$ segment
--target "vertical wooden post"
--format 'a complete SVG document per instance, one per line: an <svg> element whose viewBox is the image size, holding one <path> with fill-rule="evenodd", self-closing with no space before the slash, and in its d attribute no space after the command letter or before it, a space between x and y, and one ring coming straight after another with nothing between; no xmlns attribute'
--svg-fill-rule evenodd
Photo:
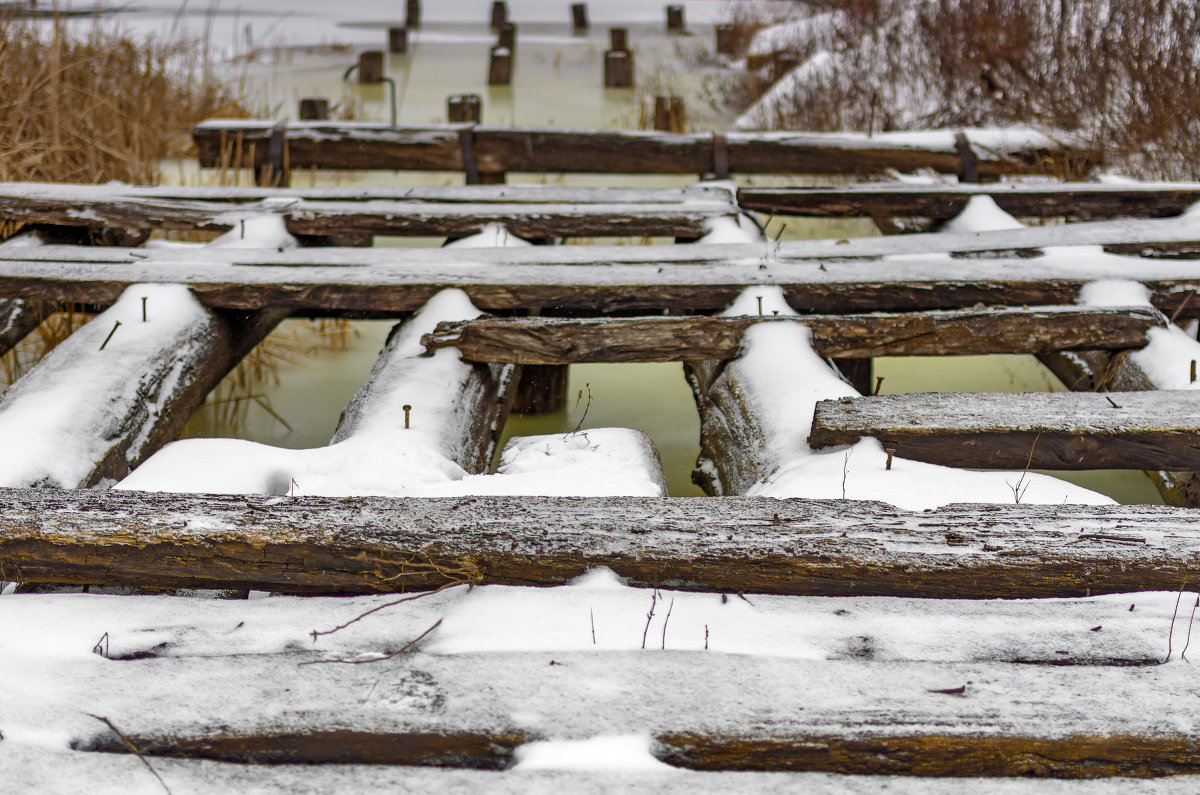
<svg viewBox="0 0 1200 795"><path fill-rule="evenodd" d="M389 52L395 54L403 54L408 52L408 29L405 27L392 27L388 29Z"/></svg>
<svg viewBox="0 0 1200 795"><path fill-rule="evenodd" d="M384 72L384 53L380 51L366 51L360 54L358 69L358 83L363 84L377 84L383 82Z"/></svg>
<svg viewBox="0 0 1200 795"><path fill-rule="evenodd" d="M580 33L588 30L589 26L587 14L587 7L585 3L574 3L571 7L573 32Z"/></svg>
<svg viewBox="0 0 1200 795"><path fill-rule="evenodd" d="M492 47L491 52L488 81L488 85L511 85L513 56L511 51L502 47Z"/></svg>
<svg viewBox="0 0 1200 795"><path fill-rule="evenodd" d="M420 0L407 0L406 13L406 21L405 26L408 28L420 28L421 24L421 9Z"/></svg>
<svg viewBox="0 0 1200 795"><path fill-rule="evenodd" d="M479 123L481 119L481 98L473 93L466 95L451 95L447 101L447 120L452 123Z"/></svg>
<svg viewBox="0 0 1200 795"><path fill-rule="evenodd" d="M290 183L290 175L287 168L286 141L287 120L281 118L272 128L268 144L264 163L254 168L255 185L265 187L288 187Z"/></svg>
<svg viewBox="0 0 1200 795"><path fill-rule="evenodd" d="M490 26L492 30L499 30L508 20L508 14L507 3L503 0L495 0L492 5Z"/></svg>
<svg viewBox="0 0 1200 795"><path fill-rule="evenodd" d="M604 87L615 88L628 88L633 86L633 54L627 51L610 50L605 52L604 79Z"/></svg>
<svg viewBox="0 0 1200 795"><path fill-rule="evenodd" d="M610 28L610 50L618 52L628 52L628 32L626 28L620 27Z"/></svg>
<svg viewBox="0 0 1200 795"><path fill-rule="evenodd" d="M543 414L556 412L564 408L566 401L568 367L560 365L526 365L521 367L513 397L511 411L521 414Z"/></svg>
<svg viewBox="0 0 1200 795"><path fill-rule="evenodd" d="M302 120L328 120L330 116L329 111L329 101L325 98L302 98L299 102L299 118Z"/></svg>
<svg viewBox="0 0 1200 795"><path fill-rule="evenodd" d="M717 54L731 55L735 54L736 44L736 38L735 27L731 24L720 24L715 26L715 46Z"/></svg>
<svg viewBox="0 0 1200 795"><path fill-rule="evenodd" d="M668 5L666 8L666 25L668 33L683 33L685 30L684 15L684 9L682 5Z"/></svg>
<svg viewBox="0 0 1200 795"><path fill-rule="evenodd" d="M511 53L515 55L516 42L517 36L517 26L512 23L505 23L499 28L497 46L508 49Z"/></svg>
<svg viewBox="0 0 1200 795"><path fill-rule="evenodd" d="M655 96L654 125L655 130L674 132L682 132L685 124L683 97L673 96Z"/></svg>
<svg viewBox="0 0 1200 795"><path fill-rule="evenodd" d="M873 394L875 387L873 376L873 359L869 358L859 359L834 359L830 360L851 385L862 395L868 396Z"/></svg>

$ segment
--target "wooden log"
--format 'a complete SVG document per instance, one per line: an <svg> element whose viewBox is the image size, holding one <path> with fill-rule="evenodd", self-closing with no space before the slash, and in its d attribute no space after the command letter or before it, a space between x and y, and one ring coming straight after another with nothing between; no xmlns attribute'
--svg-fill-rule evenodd
<svg viewBox="0 0 1200 795"><path fill-rule="evenodd" d="M528 365L520 368L517 386L513 395L512 411L519 414L548 414L562 410L566 404L568 377L568 368L560 366L550 366Z"/></svg>
<svg viewBox="0 0 1200 795"><path fill-rule="evenodd" d="M728 55L736 55L737 32L735 26L731 24L719 24L714 27L715 33L715 50L717 54Z"/></svg>
<svg viewBox="0 0 1200 795"><path fill-rule="evenodd" d="M684 9L682 5L668 5L666 8L666 29L668 33L681 33L685 32L684 14Z"/></svg>
<svg viewBox="0 0 1200 795"><path fill-rule="evenodd" d="M294 592L387 592L425 588L461 580L505 584L562 584L596 566L609 566L633 585L737 593L909 596L923 598L1034 598L1154 590L1177 590L1183 573L1200 565L1200 527L1195 510L1162 506L972 505L909 513L880 503L761 498L596 498L476 497L423 500L414 499L223 496L34 489L2 491L6 511L0 513L0 579L34 582L108 583L175 588L246 588Z"/></svg>
<svg viewBox="0 0 1200 795"><path fill-rule="evenodd" d="M629 88L633 86L634 75L633 62L633 54L628 51L609 50L604 53L604 87L609 88Z"/></svg>
<svg viewBox="0 0 1200 795"><path fill-rule="evenodd" d="M449 122L479 123L481 119L481 98L475 94L466 95L451 95L447 101L447 117Z"/></svg>
<svg viewBox="0 0 1200 795"><path fill-rule="evenodd" d="M1200 200L1200 185L1193 183L1138 183L1125 185L1078 183L1048 184L1007 184L927 186L887 184L877 184L830 188L790 187L743 187L738 190L738 202L743 208L771 214L816 217L898 217L946 220L959 214L973 196L990 196L1003 211L1018 217L1061 217L1077 220L1097 220L1124 217L1165 217L1179 215Z"/></svg>
<svg viewBox="0 0 1200 795"><path fill-rule="evenodd" d="M406 54L408 51L408 31L407 27L390 27L388 30L389 52L393 54Z"/></svg>
<svg viewBox="0 0 1200 795"><path fill-rule="evenodd" d="M383 82L384 74L384 52L377 50L365 51L360 54L358 63L357 78L359 84L378 84Z"/></svg>
<svg viewBox="0 0 1200 795"><path fill-rule="evenodd" d="M476 127L477 156L496 160L496 170L526 172L699 174L711 170L714 159L711 133L676 134L542 128ZM874 174L893 168L904 171L928 168L945 173L957 173L961 167L952 132L944 131L926 135L926 142L915 146L905 133L875 133L872 137L855 133L772 132L726 132L730 170L735 173L800 174ZM361 123L289 125L288 138L291 168L414 170L462 170L457 131L454 127L395 128L385 124ZM1005 150L989 149L973 140L981 177L988 178L1002 174L1043 173L1047 160L1069 157L1080 163L1095 162L1094 155L1074 147L1048 141L1016 144ZM243 152L252 148L256 159L262 158L270 127L268 122L249 120L207 120L193 130L201 167L216 167L227 161L234 143L241 139Z"/></svg>
<svg viewBox="0 0 1200 795"><path fill-rule="evenodd" d="M574 320L543 318L489 318L441 324L421 341L430 350L455 346L467 361L547 365L586 362L660 362L734 358L738 355L745 330L756 323L800 323L811 329L813 347L822 357L869 358L878 356L957 355L996 353L1036 353L1049 350L1120 350L1145 347L1147 329L1166 326L1167 319L1155 310L1134 307L1093 309L1054 307L1034 310L1015 309L899 314L808 316L797 318L727 317L658 317L623 319L601 318Z"/></svg>
<svg viewBox="0 0 1200 795"><path fill-rule="evenodd" d="M327 120L330 118L329 107L329 101L325 98L305 98L300 100L298 116L302 120Z"/></svg>
<svg viewBox="0 0 1200 795"><path fill-rule="evenodd" d="M406 18L405 27L418 30L421 26L421 5L420 0L407 0L406 5Z"/></svg>
<svg viewBox="0 0 1200 795"><path fill-rule="evenodd" d="M853 443L866 436L874 436L901 457L945 465L974 468L1081 470L1085 469L1200 470L1200 425L1196 410L1198 398L1187 390L1111 395L1078 393L972 394L916 394L821 401L816 406L809 443L816 448Z"/></svg>
<svg viewBox="0 0 1200 795"><path fill-rule="evenodd" d="M301 249L282 252L215 250L129 250L105 248L48 247L19 254L0 250L0 298L21 298L108 306L131 283L186 283L206 306L245 310L274 307L302 316L396 317L415 310L443 287L462 288L482 311L497 313L534 310L563 315L713 314L724 310L747 286L778 285L790 305L808 313L901 312L993 305L1073 304L1084 285L1101 278L1129 278L1128 265L1099 261L1094 266L1079 258L988 259L984 277L976 260L908 258L899 280L890 262L764 262L761 245L689 246L565 246L486 250L394 249ZM1171 316L1189 291L1200 292L1200 265L1165 260L1138 262L1139 274L1157 308ZM1187 301L1176 318L1191 319L1200 314L1200 301ZM121 268L97 268L96 264L121 264Z"/></svg>
<svg viewBox="0 0 1200 795"><path fill-rule="evenodd" d="M572 23L572 28L574 33L579 33L586 32L589 28L586 3L571 3Z"/></svg>
<svg viewBox="0 0 1200 795"><path fill-rule="evenodd" d="M624 27L613 27L609 29L610 37L610 50L617 52L629 52L628 37L628 29Z"/></svg>
<svg viewBox="0 0 1200 795"><path fill-rule="evenodd" d="M734 363L717 360L688 362L684 364L685 377L691 386L700 421L700 453L691 477L692 482L710 496L730 496L744 493L757 483L768 478L778 469L780 462L770 447L762 422L762 417L743 381L742 369Z"/></svg>
<svg viewBox="0 0 1200 795"><path fill-rule="evenodd" d="M0 356L6 354L30 333L35 330L50 313L50 307L41 302L24 300L19 299L0 300Z"/></svg>
<svg viewBox="0 0 1200 795"><path fill-rule="evenodd" d="M65 340L8 391L0 405L0 432L8 441L8 450L0 467L0 482L6 485L88 489L104 481L118 481L160 447L176 438L193 412L227 372L285 316L275 311L240 317L220 317L201 307L188 296L180 296L183 287L147 286L132 289L121 301Z"/></svg>
<svg viewBox="0 0 1200 795"><path fill-rule="evenodd" d="M490 55L488 85L510 85L512 78L513 55L510 50L500 47L492 47Z"/></svg>

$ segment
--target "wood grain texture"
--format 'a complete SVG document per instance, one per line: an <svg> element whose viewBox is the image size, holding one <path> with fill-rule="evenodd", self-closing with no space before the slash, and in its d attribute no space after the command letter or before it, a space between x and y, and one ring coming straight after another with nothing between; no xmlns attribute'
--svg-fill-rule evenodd
<svg viewBox="0 0 1200 795"><path fill-rule="evenodd" d="M0 300L0 357L8 352L30 333L50 314L50 307L39 301L29 301L17 299Z"/></svg>
<svg viewBox="0 0 1200 795"><path fill-rule="evenodd" d="M500 498L423 499L254 497L81 491L3 490L5 510L0 516L0 579L29 582L104 583L167 587L242 588L314 593L382 592L433 587L451 580L530 585L562 584L596 566L608 566L635 585L729 592L834 595L889 595L946 598L1027 598L1177 588L1184 571L1200 564L1200 533L1196 510L1153 506L953 506L915 514L877 503L759 498L685 499L617 498Z"/></svg>
<svg viewBox="0 0 1200 795"><path fill-rule="evenodd" d="M901 457L945 465L974 468L1083 470L1087 469L1200 470L1200 397L1188 390L1113 394L1063 393L924 393L829 400L817 403L809 443L816 448L852 443L866 436L873 436Z"/></svg>
<svg viewBox="0 0 1200 795"><path fill-rule="evenodd" d="M549 365L588 362L661 362L729 359L738 355L745 330L756 323L800 323L811 329L813 349L824 357L924 356L1005 353L1037 353L1053 350L1117 350L1145 347L1147 329L1165 326L1167 319L1157 311L1143 308L1095 309L1055 307L1031 310L1015 309L920 313L823 316L815 315L799 318L723 317L666 317L571 320L539 318L489 318L441 324L421 341L430 350L454 346L467 361Z"/></svg>

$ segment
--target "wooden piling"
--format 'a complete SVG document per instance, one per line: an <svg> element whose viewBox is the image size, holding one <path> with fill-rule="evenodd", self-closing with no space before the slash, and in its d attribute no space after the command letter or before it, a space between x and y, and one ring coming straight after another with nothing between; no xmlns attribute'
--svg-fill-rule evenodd
<svg viewBox="0 0 1200 795"><path fill-rule="evenodd" d="M545 365L526 365L521 368L513 398L512 411L521 414L543 414L552 413L563 409L566 404L566 397L568 378L568 370L567 366Z"/></svg>
<svg viewBox="0 0 1200 795"><path fill-rule="evenodd" d="M503 47L493 47L491 50L488 80L488 85L511 85L513 57L511 51Z"/></svg>
<svg viewBox="0 0 1200 795"><path fill-rule="evenodd" d="M668 5L666 8L666 28L668 33L681 33L685 32L684 9L682 5Z"/></svg>
<svg viewBox="0 0 1200 795"><path fill-rule="evenodd" d="M730 55L734 55L736 48L736 28L731 24L720 24L715 26L715 46L717 54Z"/></svg>
<svg viewBox="0 0 1200 795"><path fill-rule="evenodd" d="M585 3L574 3L571 7L573 32L577 33L586 32L589 28L589 24L587 14L587 7Z"/></svg>
<svg viewBox="0 0 1200 795"><path fill-rule="evenodd" d="M452 123L479 123L481 119L481 111L482 105L480 96L473 94L453 95L447 99L447 120Z"/></svg>
<svg viewBox="0 0 1200 795"><path fill-rule="evenodd" d="M614 27L610 29L610 50L618 52L628 52L628 32L626 28L622 27Z"/></svg>
<svg viewBox="0 0 1200 795"><path fill-rule="evenodd" d="M388 32L389 52L393 54L405 54L408 50L408 29L405 27L391 27Z"/></svg>
<svg viewBox="0 0 1200 795"><path fill-rule="evenodd" d="M358 84L377 84L383 82L384 72L384 52L377 50L360 53L358 68Z"/></svg>
<svg viewBox="0 0 1200 795"><path fill-rule="evenodd" d="M508 14L507 3L503 0L495 0L492 5L490 25L492 30L498 31L508 20Z"/></svg>
<svg viewBox="0 0 1200 795"><path fill-rule="evenodd" d="M673 132L683 132L686 122L683 99L678 96L655 96L654 125L654 130Z"/></svg>
<svg viewBox="0 0 1200 795"><path fill-rule="evenodd" d="M407 0L406 13L406 27L415 29L421 27L421 9L420 0Z"/></svg>
<svg viewBox="0 0 1200 795"><path fill-rule="evenodd" d="M327 120L330 118L329 107L329 101L325 98L304 98L299 101L299 118L306 121L317 120Z"/></svg>
<svg viewBox="0 0 1200 795"><path fill-rule="evenodd" d="M517 34L517 27L514 23L506 22L499 28L498 35L497 46L508 49L511 53L515 54Z"/></svg>
<svg viewBox="0 0 1200 795"><path fill-rule="evenodd" d="M604 77L604 85L608 88L629 88L633 86L633 54L627 51L611 50L605 52Z"/></svg>

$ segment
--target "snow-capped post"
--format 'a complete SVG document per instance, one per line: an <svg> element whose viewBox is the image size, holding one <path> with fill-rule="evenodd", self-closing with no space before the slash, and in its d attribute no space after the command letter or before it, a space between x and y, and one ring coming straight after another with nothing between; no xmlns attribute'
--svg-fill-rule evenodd
<svg viewBox="0 0 1200 795"><path fill-rule="evenodd" d="M491 48L488 78L488 86L511 85L512 69L512 51L504 47L496 46Z"/></svg>
<svg viewBox="0 0 1200 795"><path fill-rule="evenodd" d="M587 12L587 7L585 3L575 3L571 5L572 21L572 28L574 33L582 33L587 31L589 27Z"/></svg>
<svg viewBox="0 0 1200 795"><path fill-rule="evenodd" d="M420 28L421 24L421 7L420 0L407 0L406 9L406 19L405 26L408 28Z"/></svg>
<svg viewBox="0 0 1200 795"><path fill-rule="evenodd" d="M682 5L668 5L666 8L666 28L668 33L681 33L685 32L684 9Z"/></svg>
<svg viewBox="0 0 1200 795"><path fill-rule="evenodd" d="M731 55L735 54L736 44L736 30L734 25L730 24L719 24L715 26L715 47L717 54L727 55Z"/></svg>
<svg viewBox="0 0 1200 795"><path fill-rule="evenodd" d="M492 4L491 11L490 26L492 30L498 31L508 20L508 10L506 0L495 0Z"/></svg>
<svg viewBox="0 0 1200 795"><path fill-rule="evenodd" d="M508 49L511 54L515 55L517 35L517 27L514 23L506 22L500 28L498 32L497 47Z"/></svg>
<svg viewBox="0 0 1200 795"><path fill-rule="evenodd" d="M408 31L407 27L389 27L388 32L389 52L393 54L405 54L408 50Z"/></svg>
<svg viewBox="0 0 1200 795"><path fill-rule="evenodd" d="M300 120L328 120L330 117L329 102L327 98L302 98L299 102L299 111L298 113Z"/></svg>
<svg viewBox="0 0 1200 795"><path fill-rule="evenodd" d="M633 53L626 51L609 50L605 52L604 71L604 84L606 88L629 88L633 86Z"/></svg>
<svg viewBox="0 0 1200 795"><path fill-rule="evenodd" d="M447 120L451 123L479 123L481 119L481 98L475 94L460 94L447 97Z"/></svg>

